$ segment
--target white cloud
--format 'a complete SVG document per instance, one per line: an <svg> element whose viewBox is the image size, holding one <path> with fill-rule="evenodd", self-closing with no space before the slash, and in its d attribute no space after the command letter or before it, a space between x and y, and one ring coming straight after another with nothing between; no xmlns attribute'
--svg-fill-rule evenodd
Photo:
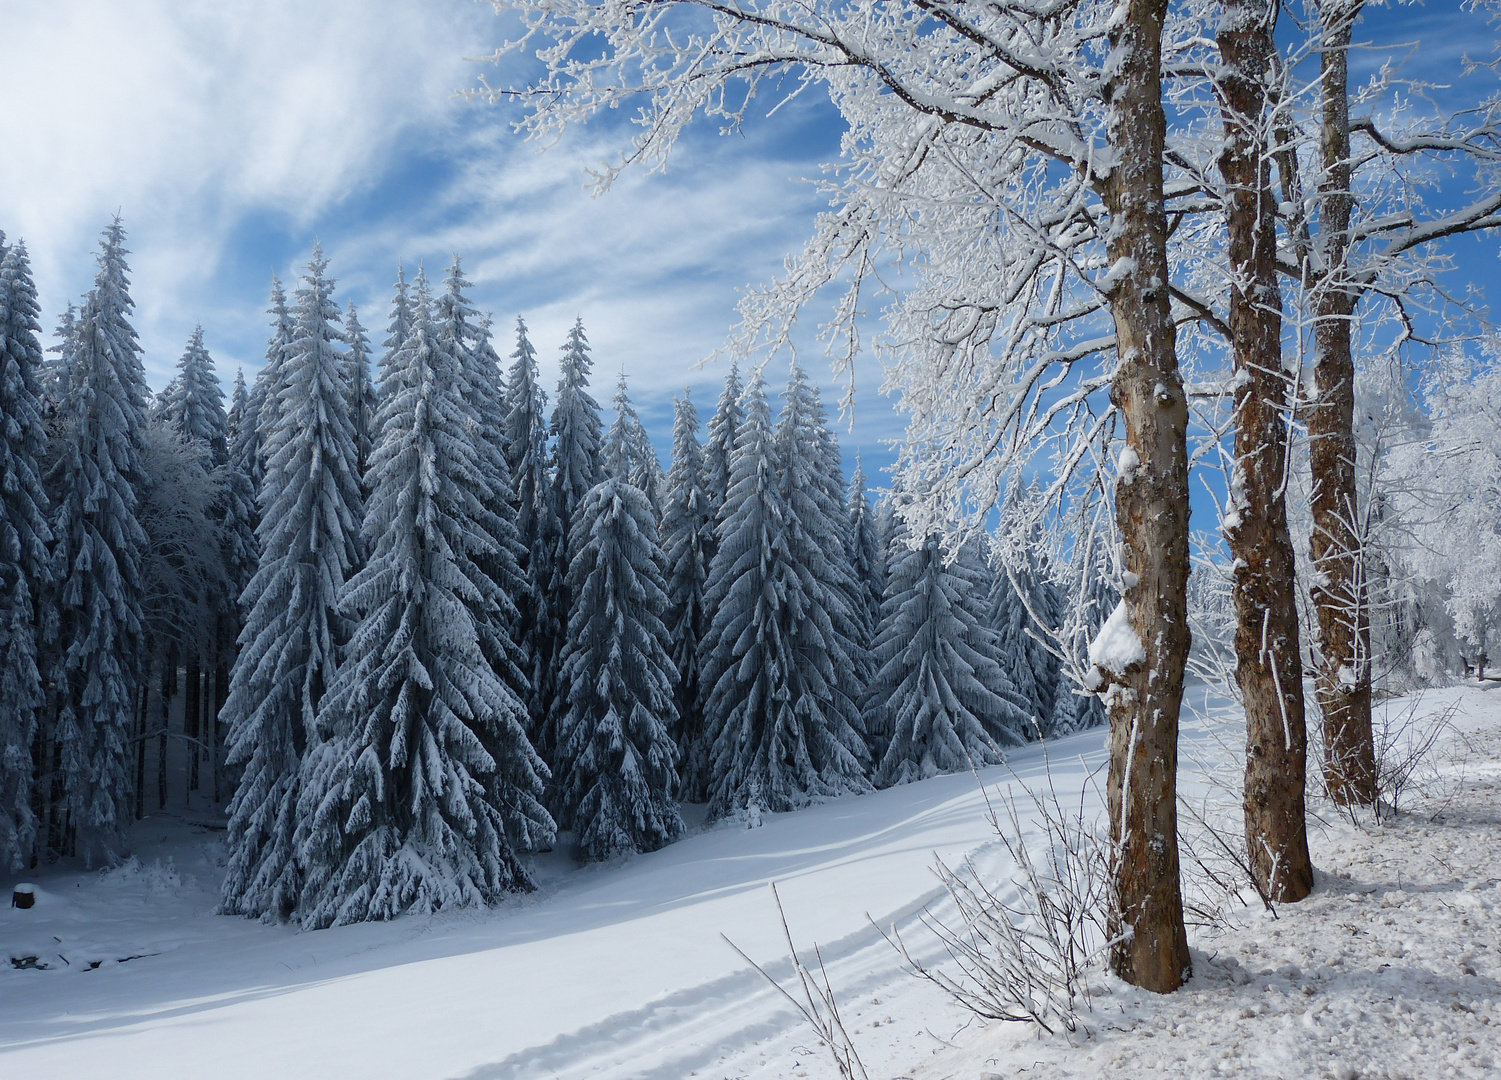
<svg viewBox="0 0 1501 1080"><path fill-rule="evenodd" d="M817 102L800 102L740 137L692 133L666 175L629 174L601 199L587 195L585 167L620 150L630 133L624 117L611 116L544 153L514 136L506 108L456 100L455 90L475 84L480 70L463 59L492 49L503 26L487 4L447 0L0 0L0 52L8 88L0 129L0 228L29 241L47 320L90 285L97 233L117 209L123 212L132 248L137 320L153 385L165 382L195 321L202 321L226 384L236 365L258 368L263 348L268 277L274 268L292 285L314 237L323 241L344 298L355 297L375 341L382 340L395 264L424 262L438 279L452 252L463 253L477 303L495 312L502 353L509 353L513 317L525 313L549 381L567 325L582 314L595 349L598 398L605 404L622 365L643 412L660 417L659 443L668 440L666 397L692 382L701 411L711 410L723 372L695 366L725 338L740 287L766 281L807 234L820 200L811 185L797 182L838 147ZM873 370L863 379L864 417L888 419Z"/></svg>

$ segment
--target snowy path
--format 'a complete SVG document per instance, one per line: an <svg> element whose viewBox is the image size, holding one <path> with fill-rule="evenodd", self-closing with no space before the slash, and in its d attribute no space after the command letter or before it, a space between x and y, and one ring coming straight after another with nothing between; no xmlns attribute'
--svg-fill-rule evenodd
<svg viewBox="0 0 1501 1080"><path fill-rule="evenodd" d="M608 866L577 870L556 855L542 860L543 889L491 911L308 933L213 916L219 847L210 834L167 819L148 819L136 834L142 860L104 875L57 871L36 879L44 893L32 912L0 908L0 957L34 955L54 971L0 969L0 1077L150 1077L205 1067L222 1078L343 1076L483 1080L536 1077L826 1077L832 1070L798 1017L720 938L723 932L776 975L789 975L780 928L766 882L776 880L799 948L818 943L871 1077L978 1077L1005 1062L1008 1074L1040 1057L1073 1065L1067 1046L1036 1044L1020 1028L982 1027L906 972L867 919L897 924L923 952L932 947L914 916L942 897L930 869L935 852L951 864L971 853L991 881L1005 874L973 776L950 776L766 819L762 828L703 831L664 851ZM1185 721L1182 784L1186 796L1224 803L1228 792L1210 780L1234 772L1241 734L1233 717ZM1172 1007L1205 1031L1202 1050L1245 1063L1256 1042L1232 1034L1243 1018L1219 1008L1233 973L1209 965ZM1095 731L1050 746L1052 777L1063 802L1096 800L1085 774L1102 763L1104 732ZM1120 1075L1156 1075L1144 1039L1154 1025L1117 992L1132 1022L1104 1039ZM1475 724L1501 731L1501 692L1468 689L1434 695L1424 709L1462 698ZM1045 778L1043 755L1035 746L1012 754L1011 768L1028 785ZM1324 867L1351 851L1349 837L1333 852L1316 837ZM1199 956L1234 944L1198 938ZM1006 769L991 769L986 784L1010 782ZM1268 933L1250 913L1249 940Z"/></svg>
<svg viewBox="0 0 1501 1080"><path fill-rule="evenodd" d="M893 984L912 990L893 952L866 920L909 927L916 911L940 895L930 869L935 852L950 861L984 848L990 838L974 777L950 776L766 819L760 829L721 828L617 865L556 873L539 893L493 911L308 933L212 916L214 842L180 824L147 820L136 837L146 869L41 876L42 899L33 911L0 911L0 955L66 956L72 966L46 971L0 970L0 1076L160 1077L163 1062L210 1053L222 1078L321 1075L327 1064L367 1077L684 1076L767 1040L805 1042L791 1009L720 938L722 932L774 972L786 970L781 930L766 883L775 879L800 947L818 941L842 994L874 994ZM1052 746L1054 776L1077 791L1082 781L1081 753L1098 765L1104 736L1098 730ZM1013 755L1012 766L1023 779L1043 775L1042 753L1031 747ZM141 955L140 960L79 972L88 960ZM154 866L171 855L180 883ZM1009 779L1004 769L991 769L988 784Z"/></svg>

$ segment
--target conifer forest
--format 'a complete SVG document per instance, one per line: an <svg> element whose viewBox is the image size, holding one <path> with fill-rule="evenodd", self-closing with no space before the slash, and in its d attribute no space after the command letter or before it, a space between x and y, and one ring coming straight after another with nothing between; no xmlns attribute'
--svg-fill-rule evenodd
<svg viewBox="0 0 1501 1080"><path fill-rule="evenodd" d="M309 0L308 42L339 38L345 55L299 62L298 13L267 6L268 50L181 45L254 20L238 0L206 22L156 4L137 23L67 0L102 71L153 43L187 51L117 86L123 101L158 79L175 104L142 109L138 132L180 132L195 109L230 134L139 152L177 167L262 130L213 95L245 65L283 122L316 102L339 119L279 132L252 164L205 166L206 207L169 224L169 187L95 215L87 248L47 222L66 169L125 170L135 126L93 164L0 120L0 136L41 180L0 163L0 648L0 950L0 1076L261 1076L990 1078L998 1076L1439 1078L1501 1073L1501 333L1487 298L1501 280L1501 2L1382 9L1356 0L1067 0L1063 3L494 0L460 16L448 0L375 0L363 15ZM483 66L376 149L392 160L319 188L310 161L338 157L397 97L358 102L362 63L423 100L462 40ZM0 58L24 73L49 16L0 8ZM754 194L810 154L812 202ZM274 250L251 295L222 285ZM492 220L487 185L532 212ZM551 193L585 176L594 213ZM711 309L710 355L683 349ZM251 198L279 153L297 167ZM789 220L801 247L758 248ZM195 235L223 214L222 251Z"/></svg>

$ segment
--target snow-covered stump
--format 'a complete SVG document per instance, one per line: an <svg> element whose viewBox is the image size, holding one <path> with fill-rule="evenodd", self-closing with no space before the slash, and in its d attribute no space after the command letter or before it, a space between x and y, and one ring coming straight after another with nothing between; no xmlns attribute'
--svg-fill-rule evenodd
<svg viewBox="0 0 1501 1080"><path fill-rule="evenodd" d="M11 903L11 908L30 909L35 906L36 896L36 887L28 883L21 883L14 886Z"/></svg>

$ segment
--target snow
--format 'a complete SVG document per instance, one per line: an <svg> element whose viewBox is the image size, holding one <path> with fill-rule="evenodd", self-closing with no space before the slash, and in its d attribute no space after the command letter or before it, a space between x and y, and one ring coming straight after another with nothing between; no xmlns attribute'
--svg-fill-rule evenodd
<svg viewBox="0 0 1501 1080"><path fill-rule="evenodd" d="M1195 977L1179 994L1154 998L1099 975L1091 1036L1041 1038L1024 1025L982 1024L907 974L865 914L932 956L915 915L927 904L942 918L947 909L929 869L935 852L952 866L968 852L988 880L1007 875L974 776L951 775L764 818L761 828L705 828L659 852L579 870L559 853L538 858L539 891L490 910L306 932L211 914L224 858L222 834L189 821L151 816L135 828L136 858L103 874L60 868L26 871L39 896L33 910L0 909L0 956L36 956L48 970L0 968L0 1076L156 1078L193 1069L226 1078L356 1075L364 1077L833 1077L833 1068L794 1012L720 939L721 932L784 980L790 973L766 882L776 881L799 947L818 942L848 1025L872 1078L1013 1075L1312 1077L1493 1076L1501 1055L1501 890L1494 858L1501 845L1501 694L1490 684L1433 693L1422 712L1459 704L1455 730L1399 815L1381 824L1343 820L1320 803L1311 836L1320 878L1309 901L1279 908L1275 919L1254 907L1232 907L1223 926L1193 932ZM1239 719L1220 706L1183 720L1182 791L1190 803L1219 795L1238 821L1238 796L1223 790L1241 741ZM1067 806L1080 790L1096 809L1105 735L1097 729L1049 745L1052 779ZM1012 751L1010 765L982 772L986 784L1037 783L1046 775L1041 746Z"/></svg>
<svg viewBox="0 0 1501 1080"><path fill-rule="evenodd" d="M1129 621L1129 613L1126 601L1122 598L1087 649L1090 664L1105 671L1124 672L1130 665L1144 662L1146 658L1145 650Z"/></svg>

